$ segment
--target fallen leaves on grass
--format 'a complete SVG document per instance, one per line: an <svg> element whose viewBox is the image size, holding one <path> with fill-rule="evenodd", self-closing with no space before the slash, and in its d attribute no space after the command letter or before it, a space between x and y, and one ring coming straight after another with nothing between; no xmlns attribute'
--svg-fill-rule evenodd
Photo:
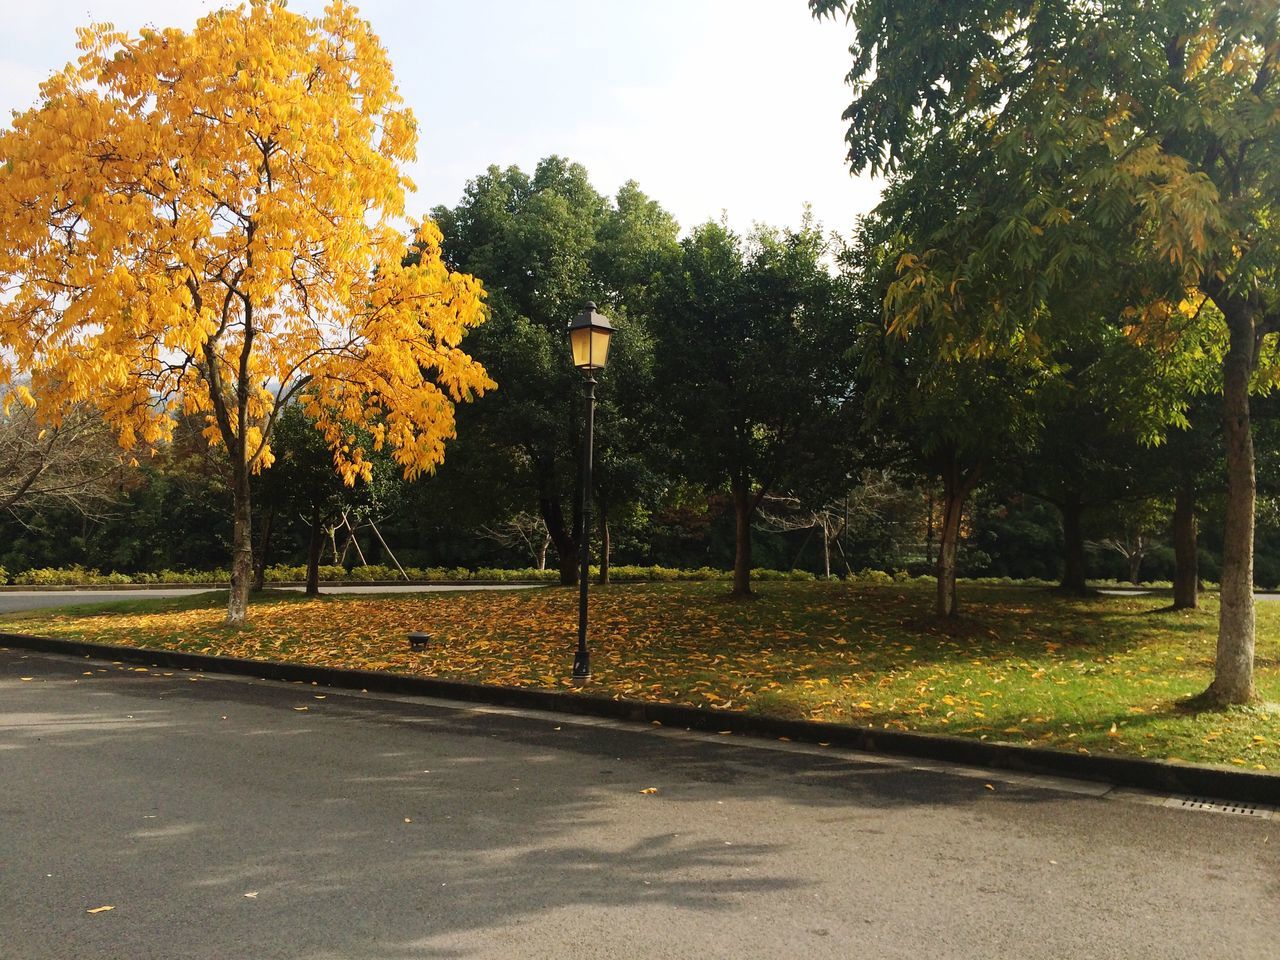
<svg viewBox="0 0 1280 960"><path fill-rule="evenodd" d="M1106 597L1074 600L1023 588L969 587L969 613L957 624L941 624L929 615L930 591L911 585L876 587L817 583L764 585L758 602L741 606L716 602L724 588L717 584L616 585L592 592L593 678L584 693L891 729L948 733L1066 749L1160 757L1172 753L1196 760L1280 767L1280 715L1237 712L1182 717L1171 705L1208 685L1206 657L1213 649L1213 610L1182 620L1152 615L1150 598ZM396 672L508 686L574 690L569 675L577 623L577 594L552 588L526 592L483 592L278 601L253 606L251 630L228 630L219 605L98 615L40 614L23 620L22 631L247 658ZM1280 604L1259 607L1259 690L1265 699L1280 700ZM439 641L427 652L410 652L405 633L429 628Z"/></svg>

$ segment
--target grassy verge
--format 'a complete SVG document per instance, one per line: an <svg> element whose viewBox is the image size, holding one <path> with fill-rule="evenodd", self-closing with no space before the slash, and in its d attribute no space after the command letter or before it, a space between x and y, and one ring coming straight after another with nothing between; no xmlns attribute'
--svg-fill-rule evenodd
<svg viewBox="0 0 1280 960"><path fill-rule="evenodd" d="M1183 713L1176 702L1203 689L1211 679L1217 604L1211 596L1200 612L1161 612L1165 597L1120 595L1068 600L1048 591L976 586L965 590L966 614L957 624L941 625L930 614L931 591L919 585L769 584L758 601L742 604L724 601L722 584L614 585L592 593L593 692L784 716L952 734L1086 752L1109 752L1280 770L1280 715L1262 706L1199 714ZM36 612L0 621L0 629L133 645L401 672L520 686L566 687L576 630L576 593L562 589L307 599L294 595L271 595L254 606L252 628L234 631L220 625L222 594ZM1280 602L1261 602L1258 609L1258 688L1266 701L1280 701ZM426 653L408 651L406 631L426 630L439 639Z"/></svg>

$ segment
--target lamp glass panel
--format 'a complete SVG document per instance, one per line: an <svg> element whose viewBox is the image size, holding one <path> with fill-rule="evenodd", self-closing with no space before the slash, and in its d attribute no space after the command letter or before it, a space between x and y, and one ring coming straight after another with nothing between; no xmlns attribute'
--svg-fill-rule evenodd
<svg viewBox="0 0 1280 960"><path fill-rule="evenodd" d="M609 345L612 331L593 329L591 333L591 367L596 368L602 368L606 365Z"/></svg>
<svg viewBox="0 0 1280 960"><path fill-rule="evenodd" d="M591 332L588 327L572 328L569 335L574 366L580 368L585 368L591 366Z"/></svg>

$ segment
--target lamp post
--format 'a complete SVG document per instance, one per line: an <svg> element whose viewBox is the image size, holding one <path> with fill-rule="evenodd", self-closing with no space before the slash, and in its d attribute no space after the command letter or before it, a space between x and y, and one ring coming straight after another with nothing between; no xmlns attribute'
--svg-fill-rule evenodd
<svg viewBox="0 0 1280 960"><path fill-rule="evenodd" d="M613 328L609 320L597 312L595 303L589 301L569 325L568 331L573 363L584 375L584 390L586 401L586 416L582 474L582 490L578 643L571 675L576 681L584 681L591 676L590 659L587 642L588 597L590 542L590 507L593 443L596 371L604 369Z"/></svg>

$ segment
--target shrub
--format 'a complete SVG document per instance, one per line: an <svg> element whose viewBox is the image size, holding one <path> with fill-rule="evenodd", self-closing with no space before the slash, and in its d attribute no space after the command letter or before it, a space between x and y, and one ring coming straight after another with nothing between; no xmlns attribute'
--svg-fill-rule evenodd
<svg viewBox="0 0 1280 960"><path fill-rule="evenodd" d="M294 566L276 565L268 568L264 572L264 581L274 583L290 581L305 580L306 574L306 566ZM322 579L324 578L322 569Z"/></svg>
<svg viewBox="0 0 1280 960"><path fill-rule="evenodd" d="M891 575L881 570L868 568L864 568L856 573L853 578L856 582L871 585L891 585L894 581Z"/></svg>
<svg viewBox="0 0 1280 960"><path fill-rule="evenodd" d="M86 585L94 583L100 575L97 570L87 570L78 564L68 568L37 568L24 571L13 578L16 584L45 586L64 585Z"/></svg>
<svg viewBox="0 0 1280 960"><path fill-rule="evenodd" d="M756 568L751 570L751 578L760 581L812 581L816 579L814 575L807 571L799 570L783 571L760 568Z"/></svg>

